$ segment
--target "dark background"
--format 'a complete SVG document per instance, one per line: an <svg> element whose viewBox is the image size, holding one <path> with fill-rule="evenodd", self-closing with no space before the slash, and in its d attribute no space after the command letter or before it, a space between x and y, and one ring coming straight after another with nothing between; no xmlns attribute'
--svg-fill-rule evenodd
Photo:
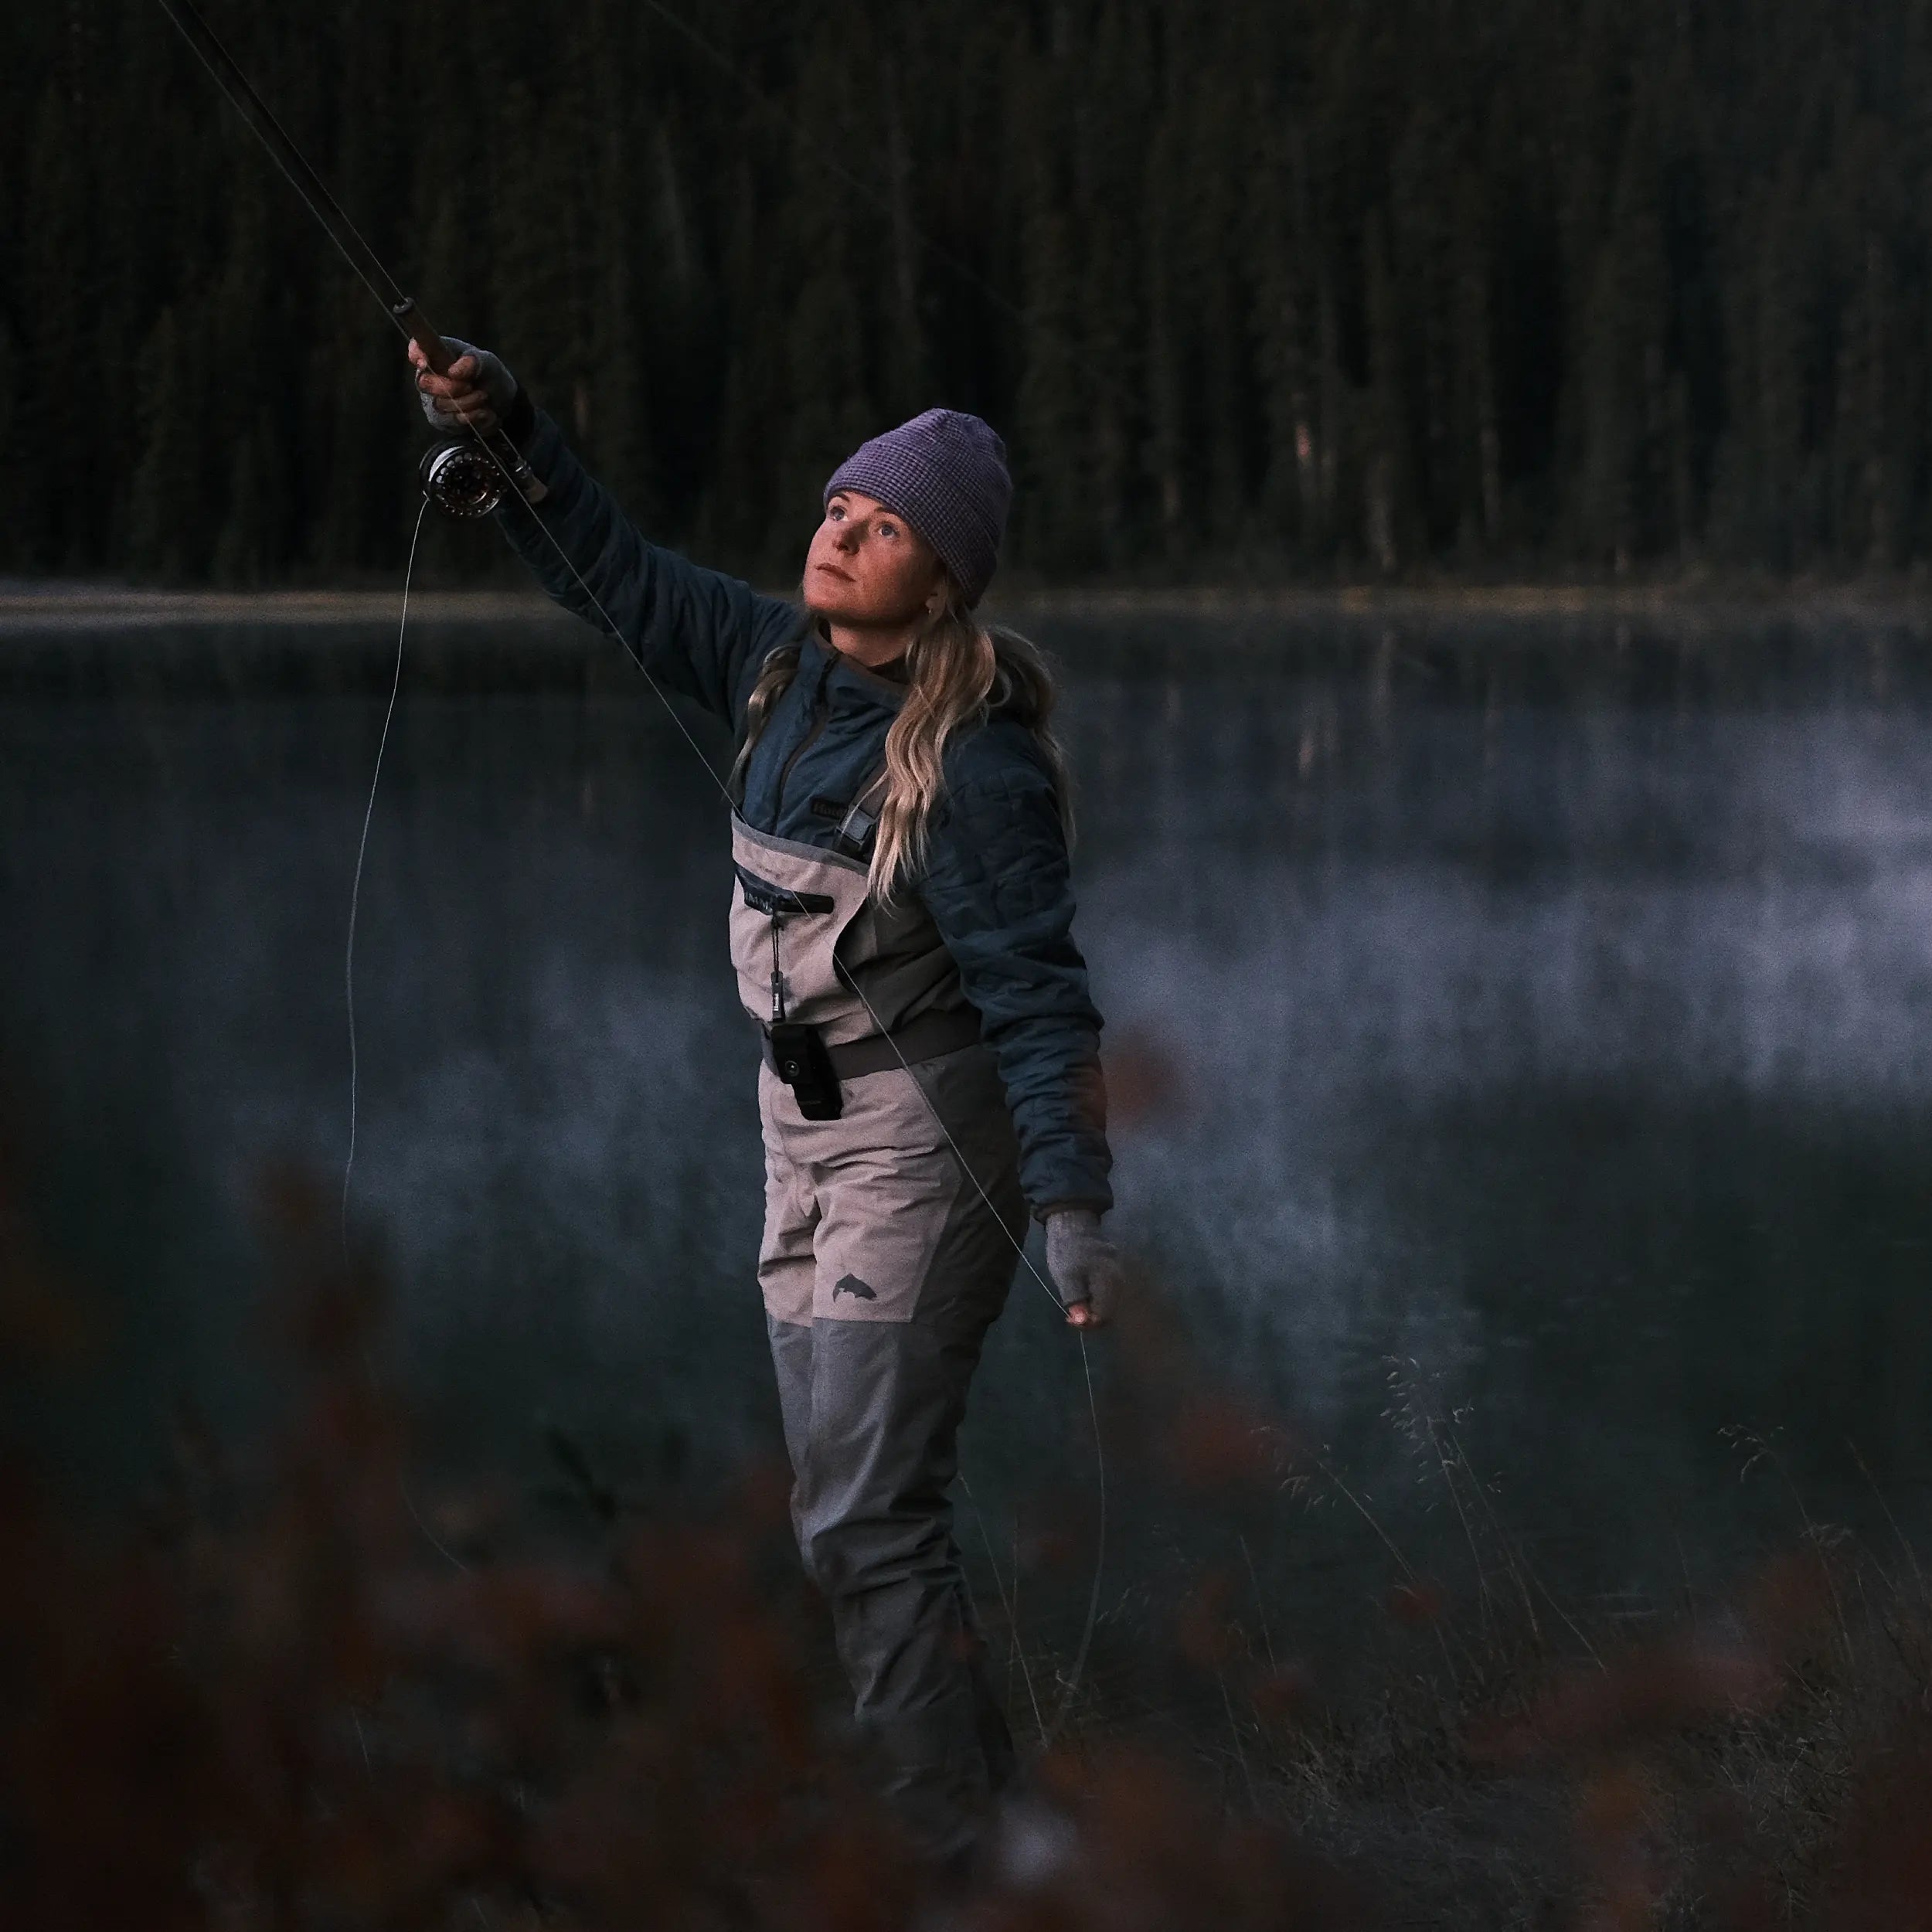
<svg viewBox="0 0 1932 1932"><path fill-rule="evenodd" d="M788 580L825 471L858 438L936 400L985 412L1010 439L1021 487L1010 558L1023 574L1148 580L1429 573L1855 573L1914 565L1932 546L1927 202L1932 8L1911 0L1237 0L1186 9L1134 0L942 0L916 8L653 0L308 0L283 7L207 0L206 13L342 201L440 327L497 348L652 532L737 568ZM151 0L26 0L0 19L0 570L243 583L380 577L400 563L419 441L396 339Z"/></svg>

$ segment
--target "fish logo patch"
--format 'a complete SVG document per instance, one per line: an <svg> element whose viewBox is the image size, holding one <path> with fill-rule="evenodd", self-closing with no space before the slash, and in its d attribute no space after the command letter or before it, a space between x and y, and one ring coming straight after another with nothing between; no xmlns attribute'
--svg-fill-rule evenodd
<svg viewBox="0 0 1932 1932"><path fill-rule="evenodd" d="M869 1285L855 1275L848 1274L835 1285L832 1298L835 1301L842 1292L870 1301L877 1298L875 1291Z"/></svg>

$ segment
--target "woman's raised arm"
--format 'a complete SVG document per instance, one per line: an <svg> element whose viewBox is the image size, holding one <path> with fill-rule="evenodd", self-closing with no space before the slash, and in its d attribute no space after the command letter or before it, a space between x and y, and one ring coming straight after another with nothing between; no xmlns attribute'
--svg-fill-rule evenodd
<svg viewBox="0 0 1932 1932"><path fill-rule="evenodd" d="M798 607L647 541L571 451L557 425L533 404L498 357L451 338L456 358L447 377L434 374L413 341L409 347L425 413L434 426L449 432L502 427L548 490L543 502L533 507L511 492L496 515L506 536L554 600L603 629L598 606L659 682L689 697L736 730L766 654L798 631L803 620Z"/></svg>

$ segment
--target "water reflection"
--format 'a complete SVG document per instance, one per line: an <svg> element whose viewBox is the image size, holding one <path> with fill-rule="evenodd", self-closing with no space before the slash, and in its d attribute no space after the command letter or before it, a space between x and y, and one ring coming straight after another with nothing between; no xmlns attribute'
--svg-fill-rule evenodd
<svg viewBox="0 0 1932 1932"><path fill-rule="evenodd" d="M1120 1056L1165 1067L1158 1101L1120 1128L1120 1219L1210 1356L1303 1420L1406 1537L1440 1534L1387 1379L1458 1413L1472 1460L1567 1583L1600 1590L1652 1579L1679 1535L1715 1570L1782 1505L1740 1498L1722 1425L1782 1427L1798 1476L1854 1507L1848 1439L1906 1505L1925 1472L1932 1104L1932 774L1921 687L1895 640L1777 634L1315 632L1269 636L1258 622L1060 631L1073 668L1066 718L1081 782L1083 936ZM400 1281L399 1354L449 1444L522 1454L541 1413L563 1419L620 1472L723 1466L777 1438L750 1264L759 1209L751 1037L731 995L722 918L728 874L719 808L673 729L621 681L549 689L406 692L369 850L358 972L363 1075L356 1212L385 1230ZM271 1154L338 1170L347 1124L341 934L382 689L141 697L107 678L90 698L19 696L0 709L9 1049L53 1128L39 1189L87 1268L121 1289L129 1336L103 1439L137 1446L159 1390L189 1385L216 1408L247 1399L250 1178ZM1023 1283L991 1349L968 1446L976 1496L994 1511L1074 1453L1085 1416L1077 1356L1038 1291ZM1351 1534L1281 1509L1257 1556L1281 1574L1338 1560Z"/></svg>

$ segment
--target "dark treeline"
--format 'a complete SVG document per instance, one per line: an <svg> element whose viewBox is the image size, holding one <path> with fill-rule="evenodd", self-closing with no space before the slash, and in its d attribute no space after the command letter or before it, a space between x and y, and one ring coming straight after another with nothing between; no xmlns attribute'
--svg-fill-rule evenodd
<svg viewBox="0 0 1932 1932"><path fill-rule="evenodd" d="M792 568L827 468L860 436L937 400L984 412L1009 436L1021 486L1012 555L1038 573L1173 575L1900 567L1932 553L1931 5L1891 0L1239 0L1192 8L1135 0L959 0L903 9L648 0L309 0L285 8L209 0L206 10L342 200L440 326L498 348L648 528L715 559L774 577ZM29 0L0 19L0 568L254 582L393 569L406 532L420 438L393 337L150 0Z"/></svg>

